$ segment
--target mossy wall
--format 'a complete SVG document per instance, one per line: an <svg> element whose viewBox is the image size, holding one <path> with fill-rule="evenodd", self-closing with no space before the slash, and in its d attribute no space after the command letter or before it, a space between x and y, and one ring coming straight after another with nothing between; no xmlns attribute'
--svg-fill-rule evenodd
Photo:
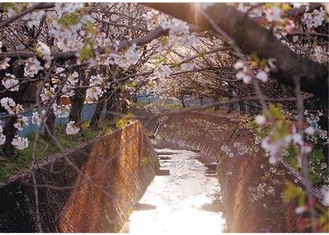
<svg viewBox="0 0 329 235"><path fill-rule="evenodd" d="M37 232L35 189L37 190L42 232L86 232L90 233L99 232L118 232L132 211L134 205L139 200L154 177L158 164L157 156L142 127L139 122L134 122L124 128L97 139L79 148L66 153L53 156L41 164L34 172L37 183L37 189L32 183L31 174L27 173L13 177L0 184L0 232Z"/></svg>

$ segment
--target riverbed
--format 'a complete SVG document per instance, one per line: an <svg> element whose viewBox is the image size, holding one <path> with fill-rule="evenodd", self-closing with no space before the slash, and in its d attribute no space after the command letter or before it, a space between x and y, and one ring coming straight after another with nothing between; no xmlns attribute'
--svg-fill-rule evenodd
<svg viewBox="0 0 329 235"><path fill-rule="evenodd" d="M149 186L121 231L127 233L185 233L213 234L224 232L226 227L221 208L220 186L216 177L216 166L211 164L205 164L200 161L201 157L198 153L192 151L167 149L156 149L160 160L160 170L157 175Z"/></svg>

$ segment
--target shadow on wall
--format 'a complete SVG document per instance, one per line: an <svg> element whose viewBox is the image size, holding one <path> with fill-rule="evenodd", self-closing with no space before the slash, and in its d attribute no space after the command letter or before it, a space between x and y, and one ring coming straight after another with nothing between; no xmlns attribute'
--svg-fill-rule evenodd
<svg viewBox="0 0 329 235"><path fill-rule="evenodd" d="M144 136L144 132L139 122L134 122L126 127L109 134L63 156L57 155L43 163L35 172L38 184L41 224L44 232L115 232L119 231L133 209L134 204L138 201L155 175L155 171L158 166L157 156L149 140ZM37 232L36 222L35 205L33 186L27 173L25 175L12 179L0 188L0 232ZM144 158L149 158L149 165L141 164Z"/></svg>

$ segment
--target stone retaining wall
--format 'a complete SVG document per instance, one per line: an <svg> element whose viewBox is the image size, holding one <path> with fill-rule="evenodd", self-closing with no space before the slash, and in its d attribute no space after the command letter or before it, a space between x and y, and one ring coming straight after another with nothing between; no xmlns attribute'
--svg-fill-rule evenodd
<svg viewBox="0 0 329 235"><path fill-rule="evenodd" d="M39 165L35 172L37 183L37 189L32 182L31 175L27 173L13 177L5 182L0 183L0 232L37 232L35 189L38 190L38 200L42 231L47 232L118 232L132 211L134 205L139 200L154 177L158 164L157 156L152 146L139 122L135 122L121 129L86 144L78 149L54 156Z"/></svg>

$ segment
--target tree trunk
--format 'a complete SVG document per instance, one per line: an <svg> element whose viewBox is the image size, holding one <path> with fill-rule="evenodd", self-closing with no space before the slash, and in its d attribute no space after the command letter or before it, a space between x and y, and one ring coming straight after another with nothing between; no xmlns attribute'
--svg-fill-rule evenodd
<svg viewBox="0 0 329 235"><path fill-rule="evenodd" d="M78 88L80 89L76 89L75 92L74 96L70 98L71 106L71 111L69 117L69 121L74 121L76 125L80 126L81 120L81 112L84 104L85 98L85 96L87 88ZM79 74L79 79L80 85L82 82L82 86L84 86L88 85L88 81L87 81L85 72L81 69L78 70Z"/></svg>
<svg viewBox="0 0 329 235"><path fill-rule="evenodd" d="M103 108L105 103L105 99L104 98L98 102L96 106L96 108L90 123L89 126L90 129L95 130L97 128L98 124L99 121L102 113Z"/></svg>
<svg viewBox="0 0 329 235"><path fill-rule="evenodd" d="M53 111L54 110L50 110L48 114L47 115L46 124L46 128L44 136L45 136L45 139L50 140L51 140L55 133L55 119L56 117Z"/></svg>
<svg viewBox="0 0 329 235"><path fill-rule="evenodd" d="M185 108L186 106L184 98L184 95L180 95L180 99L182 107Z"/></svg>
<svg viewBox="0 0 329 235"><path fill-rule="evenodd" d="M71 110L69 116L69 121L74 121L76 125L80 126L81 120L81 113L84 103L86 90L85 88L81 88L76 90L74 96L70 98L71 106Z"/></svg>

